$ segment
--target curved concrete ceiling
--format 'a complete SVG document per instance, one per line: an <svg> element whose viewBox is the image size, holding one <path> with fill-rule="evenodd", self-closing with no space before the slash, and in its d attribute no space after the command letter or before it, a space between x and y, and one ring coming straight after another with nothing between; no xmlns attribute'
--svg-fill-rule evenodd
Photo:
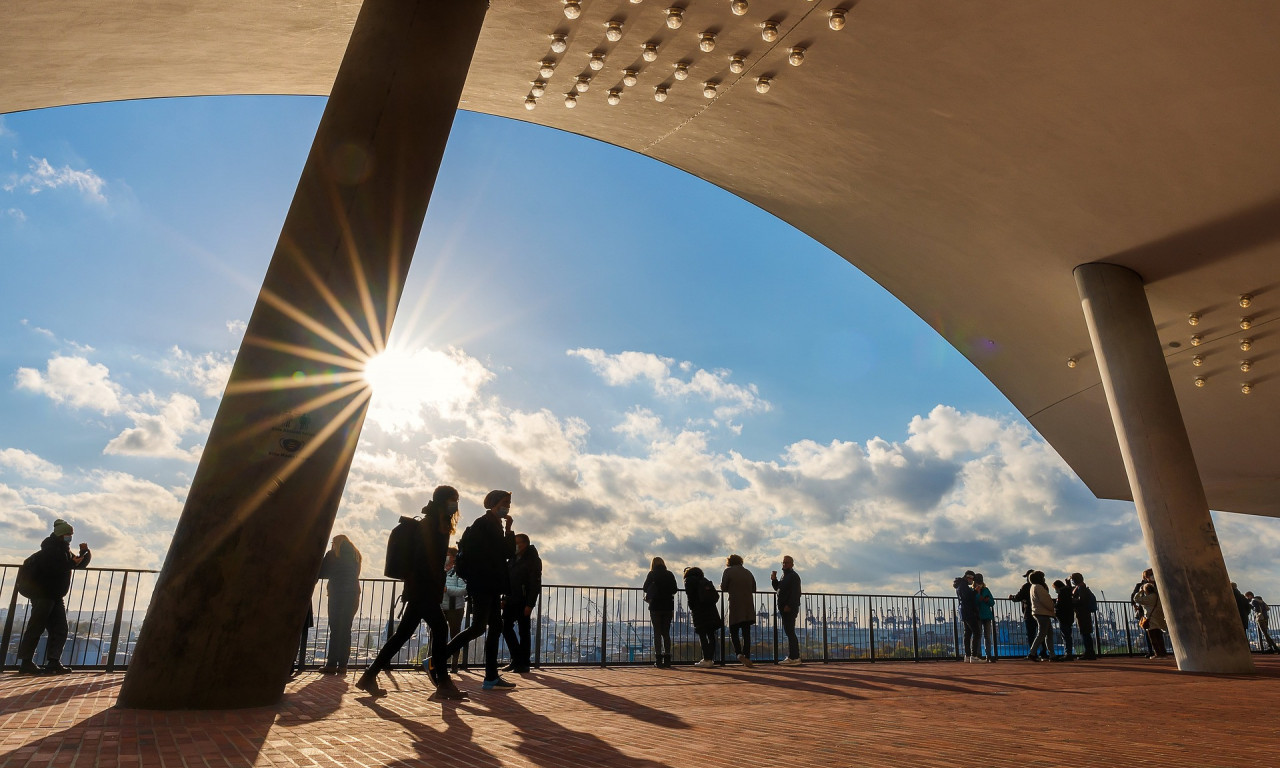
<svg viewBox="0 0 1280 768"><path fill-rule="evenodd" d="M865 271L925 319L996 384L1100 497L1130 498L1072 275L1078 263L1108 260L1142 274L1212 508L1280 515L1280 199L1280 165L1274 157L1280 118L1280 4L1157 0L1053 2L898 0L752 0L745 16L731 14L729 0L671 0L685 9L681 28L669 29L663 1L584 0L580 19L568 20L557 0L494 0L472 64L462 108L529 121L607 141L688 171L790 222ZM267 3L227 0L144 1L124 4L65 0L57 3L15 3L0 11L0 113L94 101L207 94L327 94L360 4L355 2ZM556 63L545 94L529 112L525 101L543 58ZM564 108L564 96L580 74L592 77L574 109ZM828 12L847 9L847 28L830 30ZM777 20L779 37L766 43L759 24ZM610 20L623 22L620 41L605 39ZM555 32L568 36L563 54L549 49ZM714 51L699 50L700 34L716 34ZM587 67L591 52L606 53L600 72ZM800 67L786 61L795 46L805 50ZM643 60L642 46L657 43L656 61ZM624 69L637 71L637 86L623 86ZM674 79L678 62L688 63L688 80ZM734 54L744 57L744 72L729 69ZM754 86L761 75L772 80L764 95ZM670 88L664 103L653 99L656 86ZM1244 292L1255 297L1247 311L1237 305ZM1243 315L1253 319L1247 334L1237 327Z"/></svg>

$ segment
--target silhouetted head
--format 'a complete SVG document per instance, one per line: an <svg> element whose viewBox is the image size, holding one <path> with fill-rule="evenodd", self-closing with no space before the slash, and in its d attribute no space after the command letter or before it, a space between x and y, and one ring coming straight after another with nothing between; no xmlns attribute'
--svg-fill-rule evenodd
<svg viewBox="0 0 1280 768"><path fill-rule="evenodd" d="M665 561L660 557L656 556L652 558L651 565L651 570L666 570Z"/></svg>
<svg viewBox="0 0 1280 768"><path fill-rule="evenodd" d="M732 554L726 559L727 566L739 566L743 565L743 559L740 555L736 554Z"/></svg>

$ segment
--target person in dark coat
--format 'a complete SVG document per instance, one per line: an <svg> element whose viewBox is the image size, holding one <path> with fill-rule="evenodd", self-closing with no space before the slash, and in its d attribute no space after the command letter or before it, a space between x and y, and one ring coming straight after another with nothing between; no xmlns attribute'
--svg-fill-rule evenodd
<svg viewBox="0 0 1280 768"><path fill-rule="evenodd" d="M655 666L668 669L671 665L671 639L670 628L674 617L675 605L674 597L679 590L673 573L669 572L662 557L653 557L650 568L642 589L650 614L653 633Z"/></svg>
<svg viewBox="0 0 1280 768"><path fill-rule="evenodd" d="M1075 607L1071 585L1061 580L1055 580L1052 585L1055 593L1054 601L1055 607L1055 614L1063 644L1065 653L1064 659L1068 661L1075 661L1073 632L1075 620Z"/></svg>
<svg viewBox="0 0 1280 768"><path fill-rule="evenodd" d="M69 591L72 570L87 568L92 556L86 543L79 543L78 555L71 553L74 528L63 519L56 519L53 525L52 533L42 541L31 578L36 596L31 598L31 608L18 650L19 674L66 673L72 670L60 662L68 634L68 628L64 598ZM47 632L46 663L43 669L34 664L34 657L41 635Z"/></svg>
<svg viewBox="0 0 1280 768"><path fill-rule="evenodd" d="M528 673L530 669L532 647L531 646L530 617L537 604L540 595L543 565L536 547L532 546L527 535L522 533L514 536L515 553L508 562L509 589L503 604L503 634L511 660L510 670L517 673Z"/></svg>
<svg viewBox="0 0 1280 768"><path fill-rule="evenodd" d="M1070 582L1072 586L1072 595L1077 625L1081 633L1085 648L1085 653L1081 658L1085 660L1093 660L1097 658L1094 630L1094 615L1097 611L1097 602L1095 596L1086 584L1082 574L1077 572L1070 575Z"/></svg>
<svg viewBox="0 0 1280 768"><path fill-rule="evenodd" d="M802 595L801 578L795 571L793 558L788 555L782 558L783 577L779 579L776 571L771 573L771 585L777 593L777 608L788 643L788 654L779 664L789 666L801 664L799 641L796 634L795 626Z"/></svg>
<svg viewBox="0 0 1280 768"><path fill-rule="evenodd" d="M356 687L376 696L385 695L386 691L379 686L376 679L378 672L390 668L390 661L417 630L420 622L426 622L433 637L447 637L448 628L440 605L444 592L444 561L449 539L454 530L458 509L459 493L451 486L438 486L431 500L423 510L423 517L418 523L421 535L414 538L411 560L413 566L404 581L402 600L405 604L397 629L356 683ZM433 649L429 670L430 679L443 699L460 699L466 696L454 683L447 673L445 644L439 641Z"/></svg>
<svg viewBox="0 0 1280 768"><path fill-rule="evenodd" d="M512 493L495 489L484 497L486 513L475 520L465 531L459 543L459 555L467 564L466 578L473 612L470 626L454 637L448 644L445 657L451 656L476 638L487 633L485 644L485 679L482 685L484 690L515 688L515 684L503 679L498 673L497 659L502 630L501 599L508 589L509 574L506 561L515 554L515 538L511 528L513 520L510 514Z"/></svg>
<svg viewBox="0 0 1280 768"><path fill-rule="evenodd" d="M979 658L979 647L981 628L978 611L977 595L972 586L976 575L974 571L968 569L962 577L957 577L953 582L960 608L959 613L963 631L964 662L976 662Z"/></svg>
<svg viewBox="0 0 1280 768"><path fill-rule="evenodd" d="M1131 603L1134 608L1134 618L1140 622L1144 618L1146 611L1139 596L1145 593L1146 584L1155 585L1154 573L1153 569L1149 568L1143 571L1141 581L1136 583L1131 593ZM1149 632L1143 632L1142 636L1147 646L1149 659L1157 655ZM1161 637L1161 647L1163 647L1163 641Z"/></svg>
<svg viewBox="0 0 1280 768"><path fill-rule="evenodd" d="M1249 625L1249 620L1252 609L1250 600L1238 589L1238 585L1234 582L1230 582L1233 594L1241 620L1242 624L1247 636Z"/></svg>
<svg viewBox="0 0 1280 768"><path fill-rule="evenodd" d="M360 602L359 578L362 565L362 557L359 551L345 535L340 534L333 537L331 550L326 553L321 565L319 578L327 580L327 599L329 634L325 665L319 670L326 674L346 674L351 646L351 627Z"/></svg>
<svg viewBox="0 0 1280 768"><path fill-rule="evenodd" d="M750 657L751 641L750 627L755 624L756 618L754 599L756 584L754 576L743 564L743 557L734 553L727 558L719 589L728 596L729 622L731 639L738 661L748 668L754 666Z"/></svg>
<svg viewBox="0 0 1280 768"><path fill-rule="evenodd" d="M1034 614L1031 602L1032 585L1030 581L1030 577L1036 569L1028 569L1024 574L1025 582L1016 594L1010 595L1008 599L1019 602L1022 608L1026 630L1026 638L1029 649L1038 631L1038 623ZM1048 654L1042 649L1040 653L1041 658L1048 658Z"/></svg>
<svg viewBox="0 0 1280 768"><path fill-rule="evenodd" d="M693 618L694 628L701 642L702 658L696 666L714 667L715 649L718 634L723 628L723 618L719 609L719 596L713 583L706 578L701 568L691 567L684 570L684 587L686 594L686 600Z"/></svg>

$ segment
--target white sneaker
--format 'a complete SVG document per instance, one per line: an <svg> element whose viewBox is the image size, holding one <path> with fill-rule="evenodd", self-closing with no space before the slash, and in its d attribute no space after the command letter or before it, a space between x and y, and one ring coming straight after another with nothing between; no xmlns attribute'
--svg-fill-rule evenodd
<svg viewBox="0 0 1280 768"><path fill-rule="evenodd" d="M802 664L801 660L797 658L793 659L794 658L787 657L780 661L779 664L781 666L797 666Z"/></svg>
<svg viewBox="0 0 1280 768"><path fill-rule="evenodd" d="M695 664L694 666L705 668L710 668L714 667L714 661L709 659L703 659Z"/></svg>

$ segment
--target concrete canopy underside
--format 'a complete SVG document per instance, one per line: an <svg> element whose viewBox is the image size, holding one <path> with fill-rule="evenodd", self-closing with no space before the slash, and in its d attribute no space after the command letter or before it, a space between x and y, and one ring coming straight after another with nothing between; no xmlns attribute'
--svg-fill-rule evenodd
<svg viewBox="0 0 1280 768"><path fill-rule="evenodd" d="M932 0L751 0L746 16L734 16L723 0L688 0L680 29L667 28L663 1L584 0L581 18L568 21L555 0L493 0L463 94L462 108L551 126L631 149L716 184L796 226L855 265L913 309L992 380L1101 498L1131 498L1071 271L1080 263L1102 261L1128 266L1142 276L1211 508L1280 517L1280 224L1280 165L1274 157L1280 114L1280 3L1248 2L1224 5L1184 0L1061 3L982 0L943 4ZM0 113L87 102L192 95L329 93L360 3L266 4L241 0L113 3L67 1L9 4L0 13ZM534 111L523 104L543 58L557 64ZM564 108L564 96L584 73L593 79L573 110ZM847 9L849 25L838 33L827 26L831 9ZM765 43L758 24L777 20L779 38ZM573 195L551 190L552 204L571 211ZM607 41L605 24L622 20L622 40ZM567 34L567 51L552 53L550 34ZM717 33L714 52L699 51L699 35ZM592 51L607 53L603 70L587 68ZM801 67L786 62L793 46L806 49ZM647 42L659 44L655 62L640 57ZM689 79L673 78L676 62L689 63ZM731 54L744 57L745 72L730 72ZM638 70L636 87L621 84L627 68ZM655 85L671 89L665 103L653 100ZM773 80L766 95L754 88L760 75ZM618 106L605 102L611 87L622 91ZM1250 308L1238 307L1239 294L1253 294ZM735 222L712 221L708 236ZM714 99L702 95L707 81L717 84Z"/></svg>

